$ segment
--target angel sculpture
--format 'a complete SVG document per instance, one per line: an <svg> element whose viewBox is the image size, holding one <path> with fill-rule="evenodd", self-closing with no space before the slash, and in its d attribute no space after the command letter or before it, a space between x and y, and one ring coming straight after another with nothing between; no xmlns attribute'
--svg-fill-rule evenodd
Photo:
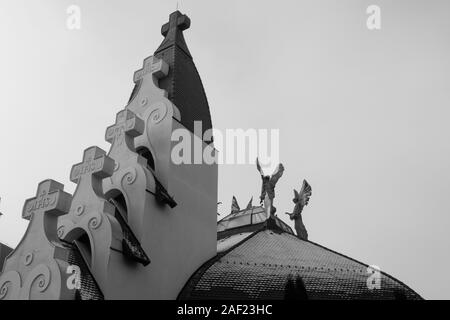
<svg viewBox="0 0 450 320"><path fill-rule="evenodd" d="M271 209L270 215L274 215L277 209L273 205L273 200L275 196L275 188L276 184L283 174L284 170L284 166L280 163L277 168L271 176L264 174L261 168L258 158L257 157L256 162L258 171L261 175L262 181L262 186L260 199L260 203L262 203L267 195Z"/></svg>
<svg viewBox="0 0 450 320"><path fill-rule="evenodd" d="M291 220L295 220L295 228L297 233L297 237L303 240L308 240L308 234L306 229L303 223L301 214L304 207L307 205L312 194L312 188L306 180L303 180L303 184L299 194L294 188L294 197L293 201L295 205L293 213L286 212L289 216Z"/></svg>

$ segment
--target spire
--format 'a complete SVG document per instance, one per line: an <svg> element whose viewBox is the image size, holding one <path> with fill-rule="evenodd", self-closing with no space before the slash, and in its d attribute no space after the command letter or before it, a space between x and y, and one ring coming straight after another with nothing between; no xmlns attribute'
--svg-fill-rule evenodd
<svg viewBox="0 0 450 320"><path fill-rule="evenodd" d="M236 196L233 196L232 201L231 209L231 213L236 213L240 211L240 208L236 198L234 197Z"/></svg>
<svg viewBox="0 0 450 320"><path fill-rule="evenodd" d="M164 39L154 54L155 57L164 60L169 66L169 72L167 76L159 80L159 87L168 92L168 97L177 107L180 111L181 119L181 123L189 130L194 133L194 121L200 121L202 125L202 135L207 130L212 128L211 116L207 99L200 77L191 56L183 35L183 31L189 28L191 23L189 18L177 10L170 15L169 21L162 26L161 33L164 37Z"/></svg>
<svg viewBox="0 0 450 320"><path fill-rule="evenodd" d="M246 210L248 210L252 209L253 205L252 203L253 201L253 196L252 196L248 204L247 205Z"/></svg>
<svg viewBox="0 0 450 320"><path fill-rule="evenodd" d="M182 32L190 27L190 20L188 16L180 13L178 10L170 14L169 21L163 25L161 29L161 33L165 38L161 44L155 52L156 54L172 46L177 46L181 49L190 57L192 57L188 49Z"/></svg>

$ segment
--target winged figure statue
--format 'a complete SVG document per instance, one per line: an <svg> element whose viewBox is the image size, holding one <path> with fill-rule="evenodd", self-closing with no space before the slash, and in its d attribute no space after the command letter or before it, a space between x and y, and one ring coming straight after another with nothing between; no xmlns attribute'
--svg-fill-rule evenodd
<svg viewBox="0 0 450 320"><path fill-rule="evenodd" d="M303 209L309 202L310 198L312 194L312 188L306 180L303 180L303 184L299 194L294 188L294 197L293 201L295 205L292 213L285 212L289 215L290 219L295 221L295 227L297 235L300 239L307 240L308 238L308 234L302 220L302 213Z"/></svg>
<svg viewBox="0 0 450 320"><path fill-rule="evenodd" d="M280 163L276 169L271 176L264 174L261 168L258 158L256 160L257 168L261 176L262 180L262 185L260 198L260 202L262 204L267 194L271 207L271 215L275 215L276 209L273 205L273 200L275 196L275 187L278 181L283 174L284 170L284 166Z"/></svg>

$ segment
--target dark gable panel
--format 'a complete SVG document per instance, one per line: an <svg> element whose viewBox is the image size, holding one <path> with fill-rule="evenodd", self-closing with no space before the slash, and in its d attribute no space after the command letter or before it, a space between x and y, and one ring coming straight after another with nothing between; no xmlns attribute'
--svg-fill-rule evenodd
<svg viewBox="0 0 450 320"><path fill-rule="evenodd" d="M3 269L3 265L6 258L12 251L13 250L9 247L1 243L0 244L0 273Z"/></svg>

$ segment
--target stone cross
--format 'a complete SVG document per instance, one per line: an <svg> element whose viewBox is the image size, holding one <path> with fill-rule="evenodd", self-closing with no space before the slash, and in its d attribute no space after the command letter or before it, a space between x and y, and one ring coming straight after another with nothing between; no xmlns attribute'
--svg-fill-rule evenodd
<svg viewBox="0 0 450 320"><path fill-rule="evenodd" d="M83 157L83 162L80 163L73 166L71 171L70 178L71 181L79 184L83 178L83 177L90 178L94 176L101 179L111 176L113 174L114 170L115 163L113 159L107 156L105 151L98 147L94 146L85 150ZM94 189L96 184L93 184ZM101 190L94 190L99 192Z"/></svg>
<svg viewBox="0 0 450 320"><path fill-rule="evenodd" d="M144 76L150 73L152 74L158 79L165 77L168 73L169 71L169 67L167 63L161 59L159 59L153 56L150 56L144 60L143 67L143 68L135 72L134 77L134 82L136 83L142 79L144 78Z"/></svg>
<svg viewBox="0 0 450 320"><path fill-rule="evenodd" d="M171 29L177 30L175 29L179 29L182 31L188 29L190 26L190 20L187 15L182 14L178 11L174 11L170 16L169 21L162 26L161 30L161 34L166 37L168 33Z"/></svg>
<svg viewBox="0 0 450 320"><path fill-rule="evenodd" d="M137 115L130 110L126 109L119 112L116 117L116 123L113 125L107 128L105 136L106 141L110 142L114 147L119 147L125 144L130 150L134 150L133 138L143 134L145 128L145 124L143 120L136 116Z"/></svg>
<svg viewBox="0 0 450 320"><path fill-rule="evenodd" d="M34 216L43 215L47 212L51 211L55 216L59 216L67 212L70 209L71 195L63 191L65 185L49 179L41 182L38 187L36 197L26 200L23 208L22 217L27 220L30 220Z"/></svg>
<svg viewBox="0 0 450 320"><path fill-rule="evenodd" d="M63 191L64 186L56 181L48 179L43 181L38 185L36 197L27 199L24 204L22 215L25 219L30 220L27 230L19 244L5 262L3 272L0 276L0 299L17 300L44 299L75 299L75 291L67 288L64 274L69 254L68 250L60 244L57 234L58 217L67 213L70 207L72 199L71 195Z"/></svg>
<svg viewBox="0 0 450 320"><path fill-rule="evenodd" d="M103 189L103 179L112 176L115 166L115 162L111 157L107 156L105 151L95 145L84 150L82 162L73 166L71 171L70 178L72 182L77 183L69 213L59 219L58 236L65 241L70 242L79 239L80 234L79 230L83 230L89 237L92 248L90 255L91 262L90 267L92 273L100 287L105 288L108 275L108 266L110 254L110 249L121 251L122 243L122 232L118 223L113 217L115 212L113 205L104 198Z"/></svg>

